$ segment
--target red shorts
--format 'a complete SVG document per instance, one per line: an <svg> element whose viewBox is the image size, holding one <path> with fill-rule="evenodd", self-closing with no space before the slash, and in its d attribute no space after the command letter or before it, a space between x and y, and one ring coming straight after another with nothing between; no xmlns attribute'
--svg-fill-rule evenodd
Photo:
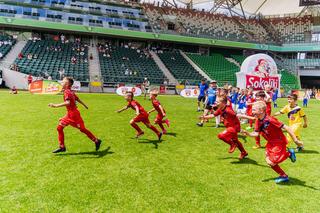
<svg viewBox="0 0 320 213"><path fill-rule="evenodd" d="M162 121L164 117L163 115L158 113L155 120L154 121L156 124L161 123L162 123Z"/></svg>
<svg viewBox="0 0 320 213"><path fill-rule="evenodd" d="M218 134L218 138L222 140L230 141L231 140L237 140L238 138L237 132L239 132L235 129L237 128L229 127L227 128L222 132Z"/></svg>
<svg viewBox="0 0 320 213"><path fill-rule="evenodd" d="M252 106L251 108L247 108L246 114L249 116L252 116Z"/></svg>
<svg viewBox="0 0 320 213"><path fill-rule="evenodd" d="M139 115L134 118L133 117L133 121L137 123L139 122L143 122L145 124L149 124L150 122L148 116L148 114L146 113L140 113Z"/></svg>
<svg viewBox="0 0 320 213"><path fill-rule="evenodd" d="M74 112L68 112L65 116L60 119L60 123L64 126L66 126L70 125L76 128L83 128L85 127L84 122L80 114L80 112L76 111Z"/></svg>
<svg viewBox="0 0 320 213"><path fill-rule="evenodd" d="M289 152L287 152L287 149L286 144L279 144L275 145L268 143L267 142L266 149L266 156L272 163L277 164L281 163L289 157Z"/></svg>

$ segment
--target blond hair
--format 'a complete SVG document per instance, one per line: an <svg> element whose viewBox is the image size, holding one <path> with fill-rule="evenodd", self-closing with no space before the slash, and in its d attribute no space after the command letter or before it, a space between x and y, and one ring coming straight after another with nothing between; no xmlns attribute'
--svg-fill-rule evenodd
<svg viewBox="0 0 320 213"><path fill-rule="evenodd" d="M254 103L253 106L254 107L258 108L260 110L265 111L266 109L266 103L263 101L258 101Z"/></svg>

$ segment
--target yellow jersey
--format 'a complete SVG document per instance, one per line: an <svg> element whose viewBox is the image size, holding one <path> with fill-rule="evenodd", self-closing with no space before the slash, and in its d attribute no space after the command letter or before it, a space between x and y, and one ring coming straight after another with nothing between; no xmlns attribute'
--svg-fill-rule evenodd
<svg viewBox="0 0 320 213"><path fill-rule="evenodd" d="M287 115L289 119L289 126L296 124L302 125L302 119L305 115L304 111L301 107L297 105L293 107L290 106L290 103L280 110L281 115L282 114L287 114Z"/></svg>

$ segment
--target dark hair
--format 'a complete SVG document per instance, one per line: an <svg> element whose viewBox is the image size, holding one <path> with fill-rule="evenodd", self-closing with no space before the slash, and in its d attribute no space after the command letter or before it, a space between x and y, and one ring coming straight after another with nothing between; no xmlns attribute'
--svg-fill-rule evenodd
<svg viewBox="0 0 320 213"><path fill-rule="evenodd" d="M68 81L71 87L74 83L74 81L72 77L65 77Z"/></svg>
<svg viewBox="0 0 320 213"><path fill-rule="evenodd" d="M264 91L258 91L255 95L256 97L260 97L265 98L266 96Z"/></svg>
<svg viewBox="0 0 320 213"><path fill-rule="evenodd" d="M135 97L134 96L134 93L131 91L127 91L126 94L130 94L131 98Z"/></svg>
<svg viewBox="0 0 320 213"><path fill-rule="evenodd" d="M289 95L288 98L291 98L295 101L299 100L298 99L298 95L296 94L291 94L293 95Z"/></svg>

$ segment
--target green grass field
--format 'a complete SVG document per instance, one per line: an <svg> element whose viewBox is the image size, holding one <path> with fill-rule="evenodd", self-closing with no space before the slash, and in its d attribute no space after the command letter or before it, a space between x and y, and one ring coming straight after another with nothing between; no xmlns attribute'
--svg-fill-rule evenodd
<svg viewBox="0 0 320 213"><path fill-rule="evenodd" d="M227 153L228 146L216 138L218 132L223 131L223 127L215 129L212 122L200 128L195 125L197 121L196 103L194 99L186 99L176 96L160 96L159 99L166 110L172 126L168 129L169 135L165 135L162 142L157 144L155 135L144 127L146 134L138 140L134 139L135 131L128 123L135 113L131 110L118 114L114 112L126 104L123 97L104 94L79 94L80 98L89 105L89 110L79 107L88 128L104 141L100 152L95 152L93 143L77 130L70 127L65 129L67 152L56 156L50 152L58 147L56 127L59 118L65 114L65 108L55 109L46 107L49 102L62 102L62 96L45 96L22 93L18 95L9 95L7 91L0 91L0 126L1 132L0 155L0 212L169 212L278 212L282 211L299 212L320 212L319 148L319 119L320 103L314 99L306 110L309 120L309 127L303 130L302 135L306 151L297 155L297 162L293 164L288 160L281 164L292 180L288 184L276 185L273 179L277 176L264 162L264 149L253 150L254 141L248 138L245 144L250 157L242 161L238 160L239 151L232 154ZM137 98L147 110L151 108L151 102ZM287 101L283 99L279 101L281 108ZM287 121L284 115L281 120ZM156 114L152 114L152 121Z"/></svg>

